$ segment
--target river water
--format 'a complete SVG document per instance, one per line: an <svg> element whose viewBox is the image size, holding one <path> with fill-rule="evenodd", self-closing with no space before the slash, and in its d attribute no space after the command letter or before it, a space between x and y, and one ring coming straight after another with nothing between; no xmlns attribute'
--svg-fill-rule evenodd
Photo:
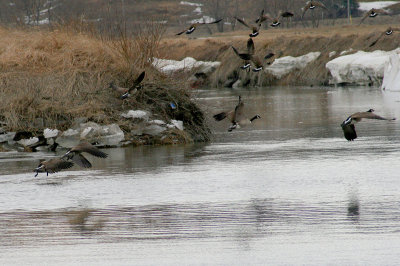
<svg viewBox="0 0 400 266"><path fill-rule="evenodd" d="M48 176L41 174L35 179L33 171L40 159L55 156L50 153L0 153L0 264L6 265L205 265L357 264L361 265L398 264L400 241L400 127L398 122L378 121L364 121L356 125L359 138L350 143L344 139L340 124L351 113L373 109L382 116L400 117L400 94L383 92L376 88L256 88L245 90L205 90L196 92L197 101L205 110L214 134L211 143L180 146L115 148L104 150L110 155L107 160L90 157L94 168L85 171L77 167ZM214 122L211 115L236 105L238 95L242 95L249 117L258 114L262 117L250 127L227 133L228 121Z"/></svg>

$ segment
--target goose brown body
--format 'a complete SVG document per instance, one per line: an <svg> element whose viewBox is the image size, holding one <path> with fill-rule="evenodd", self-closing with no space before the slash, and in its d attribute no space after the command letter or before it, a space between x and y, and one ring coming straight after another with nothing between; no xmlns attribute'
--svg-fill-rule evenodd
<svg viewBox="0 0 400 266"><path fill-rule="evenodd" d="M61 171L61 170L71 168L73 165L73 163L62 159L63 158L54 158L49 160L48 160L40 162L40 163L36 169L35 168L36 173L35 178L39 173L40 172L46 172L48 176L49 173L55 173Z"/></svg>

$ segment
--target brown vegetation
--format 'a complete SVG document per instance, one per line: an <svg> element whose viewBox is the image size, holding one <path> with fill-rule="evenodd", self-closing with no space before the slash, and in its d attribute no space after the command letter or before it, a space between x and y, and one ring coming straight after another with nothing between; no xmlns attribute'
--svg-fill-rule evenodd
<svg viewBox="0 0 400 266"><path fill-rule="evenodd" d="M190 93L183 82L175 81L161 74L152 67L151 60L153 56L157 56L161 34L151 25L147 25L134 38L130 38L122 29L119 38L105 39L96 37L92 34L76 29L83 29L78 24L59 28L53 31L41 30L13 30L0 28L0 112L0 120L4 120L8 130L18 130L39 131L46 127L67 129L77 117L85 117L92 121L104 124L109 123L117 123L122 125L123 130L129 133L129 125L124 126L120 116L121 112L132 109L144 109L150 111L158 118L167 120L172 118L184 121L184 125L192 134L203 134L203 140L208 138L201 111L190 101ZM147 73L142 88L137 95L122 101L116 93L107 87L112 80L122 86L128 87L143 69ZM169 102L175 102L179 108L172 111L169 107Z"/></svg>

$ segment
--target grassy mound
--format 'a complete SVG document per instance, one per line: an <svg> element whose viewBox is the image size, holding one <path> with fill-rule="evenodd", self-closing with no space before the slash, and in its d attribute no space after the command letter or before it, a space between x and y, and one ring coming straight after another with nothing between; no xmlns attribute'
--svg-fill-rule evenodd
<svg viewBox="0 0 400 266"><path fill-rule="evenodd" d="M133 38L122 37L104 40L92 34L64 27L51 31L21 30L0 28L0 98L0 120L4 121L8 131L40 131L47 127L64 130L71 126L75 119L81 117L102 124L119 123L124 131L129 132L129 127L125 125L120 116L123 111L134 109L143 109L152 112L157 119L172 119L183 120L185 127L193 138L207 140L209 133L201 110L190 100L190 93L184 82L173 80L163 75L152 67L151 60L157 53L161 35L157 32L139 34ZM146 77L138 94L125 100L120 100L119 95L107 86L112 81L121 86L129 87L142 70L146 70ZM170 101L175 103L179 107L173 111L169 106Z"/></svg>

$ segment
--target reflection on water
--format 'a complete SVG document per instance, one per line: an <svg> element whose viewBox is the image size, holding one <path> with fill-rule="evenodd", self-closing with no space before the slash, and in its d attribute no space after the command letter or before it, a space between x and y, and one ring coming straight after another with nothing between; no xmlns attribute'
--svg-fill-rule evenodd
<svg viewBox="0 0 400 266"><path fill-rule="evenodd" d="M36 179L32 170L40 159L55 156L50 153L0 153L0 255L3 264L122 264L155 265L208 264L231 265L300 264L397 264L400 225L399 188L400 156L399 127L396 122L366 121L357 125L358 139L349 143L343 138L340 123L351 113L372 108L382 115L400 117L397 94L382 94L379 90L366 88L337 89L331 88L264 88L251 90L198 91L198 103L207 111L215 136L212 143L181 146L155 147L133 147L108 149L109 159L103 160L91 157L93 169L83 170L77 167L47 177L42 174ZM212 114L234 107L239 93L243 98L250 115L257 113L263 117L251 127L228 133L229 121L212 122Z"/></svg>

